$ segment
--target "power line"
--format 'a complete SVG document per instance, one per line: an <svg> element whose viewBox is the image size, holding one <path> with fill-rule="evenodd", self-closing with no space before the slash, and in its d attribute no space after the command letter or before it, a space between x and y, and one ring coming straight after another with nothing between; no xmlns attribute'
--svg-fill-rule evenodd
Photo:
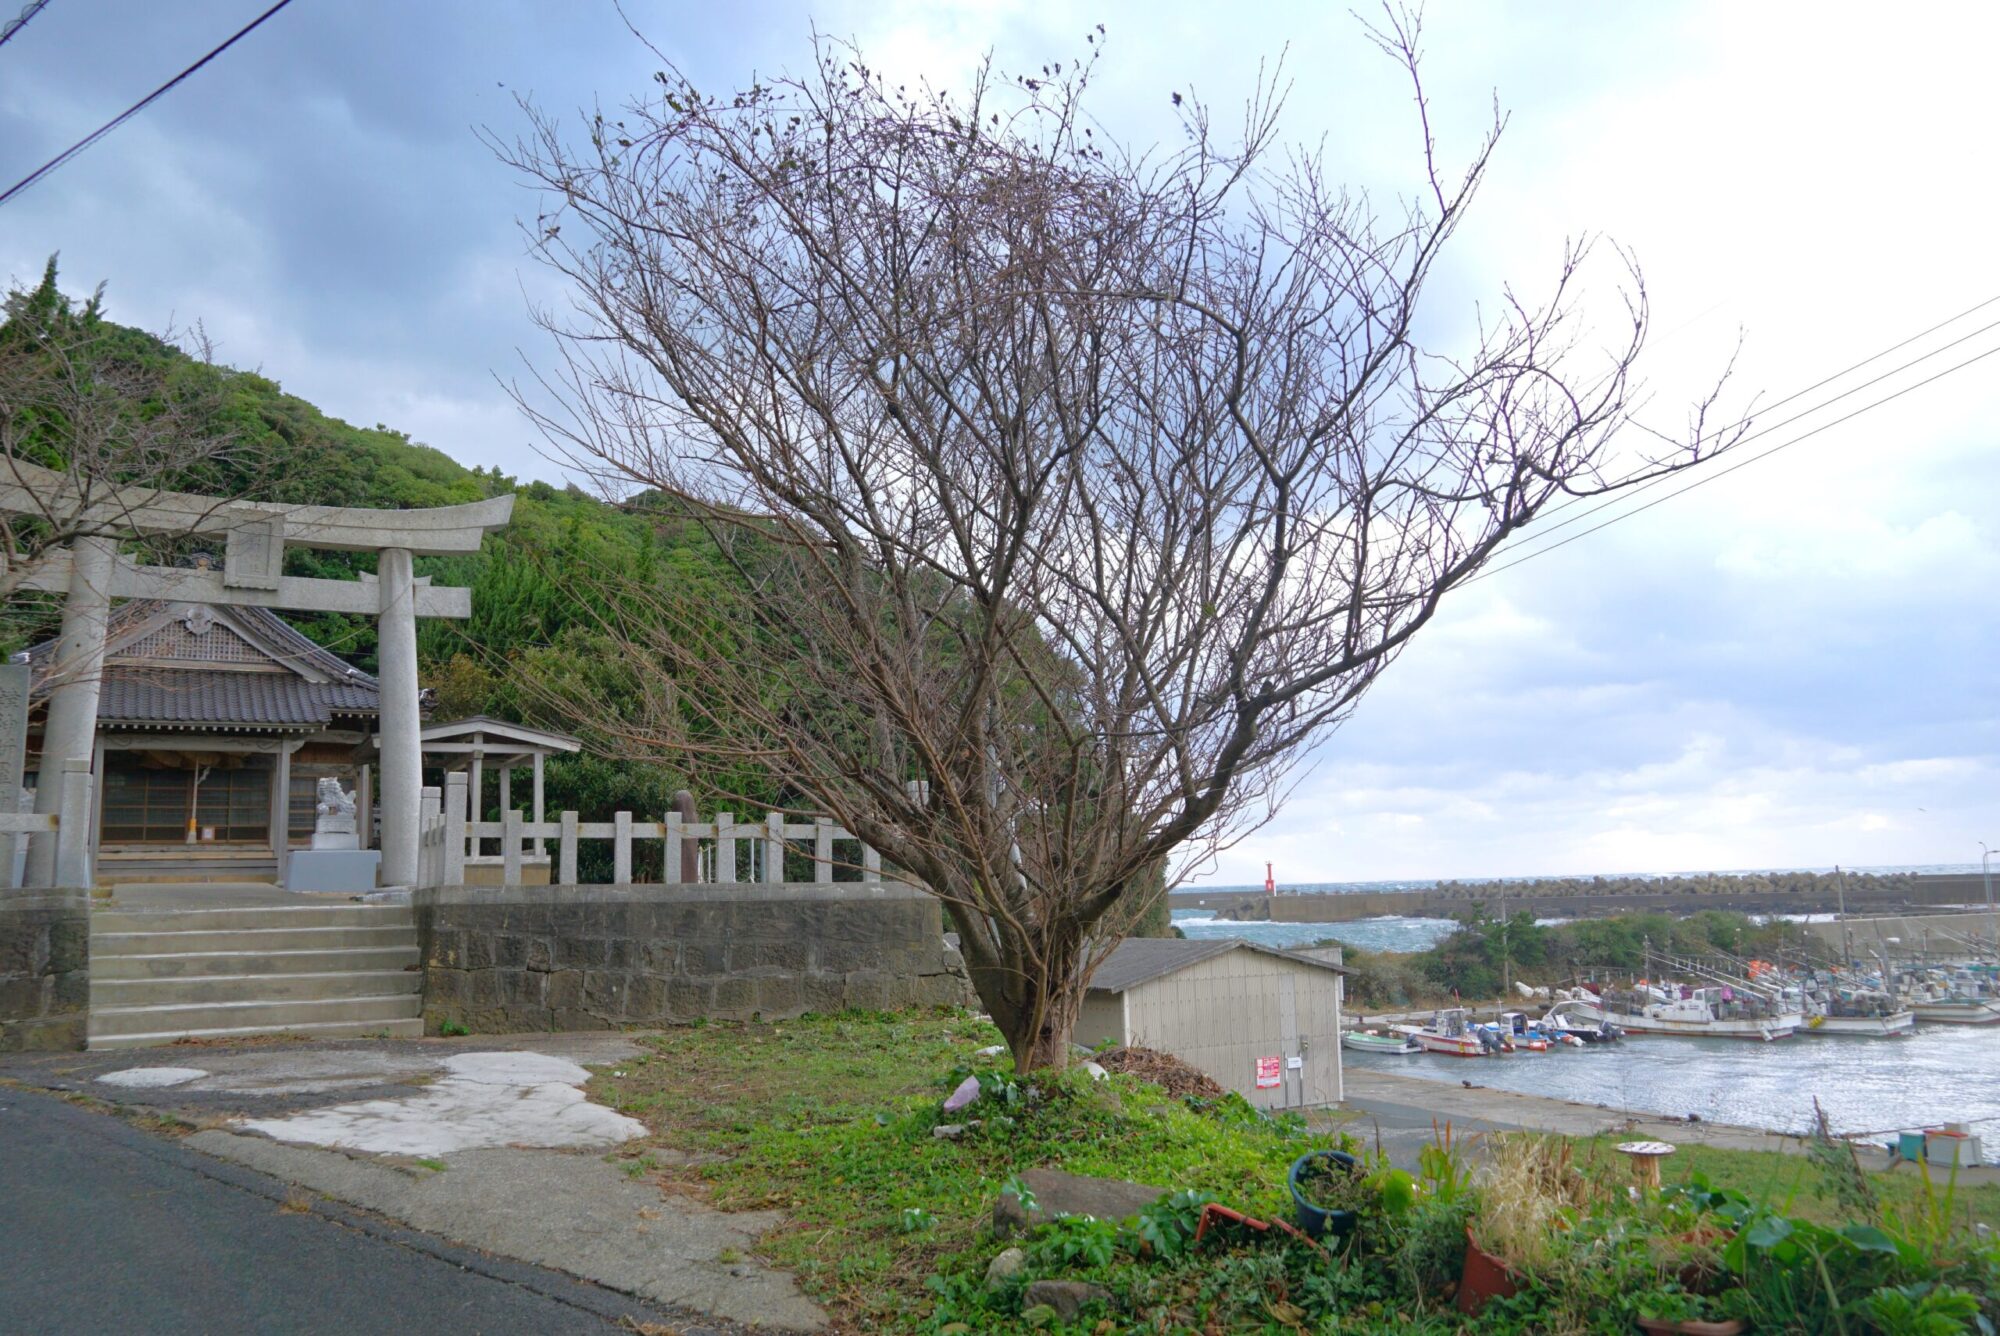
<svg viewBox="0 0 2000 1336"><path fill-rule="evenodd" d="M1761 438L1940 355L1980 335L2000 327L2000 321L1994 321L1914 358L1903 364L1831 396L1784 419L1749 434L1735 444L1739 446ZM1627 492L1616 490L1641 474L1635 473L1614 484L1612 490L1583 512L1555 524L1538 527L1530 536L1541 539L1676 477L1676 472L1666 472L1647 480ZM1792 401L1811 390L1829 383L1963 317L1968 311L1895 345L1778 402L1773 408ZM1753 414L1701 439L1715 439L1757 419ZM1559 513L1568 506L1553 506L1545 514ZM1571 505L1590 498L1572 498ZM1997 295L1981 306L2000 300Z"/></svg>
<svg viewBox="0 0 2000 1336"><path fill-rule="evenodd" d="M213 60L288 5L292 0L278 0L260 15L185 69L123 112L0 194L0 205L49 174L154 102Z"/></svg>
<svg viewBox="0 0 2000 1336"><path fill-rule="evenodd" d="M1705 436L1703 440L1718 439L1728 432L1747 425L1772 411L1845 377L1849 374L1904 348L1985 308L2000 302L2000 294L1995 294L1888 347L1881 350L1788 395ZM1546 509L1545 514L1554 515L1583 502L1589 497L1569 497ZM1540 530L1537 536L1544 535L1564 526L1559 525ZM1614 486L1630 481L1638 476L1642 470L1629 475ZM1792 416L1787 422L1795 421L1816 409ZM1964 342L1963 338L1934 351L1941 352L1959 342ZM1823 402L1819 407L1835 402L1842 396L1836 396ZM1918 358L1905 365L1904 369L1926 359ZM1602 506L1592 508L1592 513ZM1766 430L1776 430L1775 426ZM1776 426L1786 425L1782 422ZM1644 486L1637 490L1645 490Z"/></svg>
<svg viewBox="0 0 2000 1336"><path fill-rule="evenodd" d="M10 39L45 7L49 0L27 0L26 4L18 16L0 28L0 46L4 46Z"/></svg>
<svg viewBox="0 0 2000 1336"><path fill-rule="evenodd" d="M1496 574L1558 549L1620 521L1628 519L1696 488L1707 484L1881 406L1996 354L2000 354L2000 346L1996 346L1922 380L1900 389L1756 454L1737 461L1728 468L1698 478L1684 486L1636 508L1614 516L1547 547L1537 549L1500 565L1486 568L1462 582L1469 584Z"/></svg>

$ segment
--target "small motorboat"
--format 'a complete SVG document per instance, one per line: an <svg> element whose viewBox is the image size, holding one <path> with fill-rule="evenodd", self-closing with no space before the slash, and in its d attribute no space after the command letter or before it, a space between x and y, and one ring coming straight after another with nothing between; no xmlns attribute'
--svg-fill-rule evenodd
<svg viewBox="0 0 2000 1336"><path fill-rule="evenodd" d="M1381 1032L1371 1030L1348 1030L1343 1032L1341 1042L1344 1047L1354 1051L1401 1054L1411 1054L1423 1052L1423 1048L1418 1042L1404 1035Z"/></svg>
<svg viewBox="0 0 2000 1336"><path fill-rule="evenodd" d="M1419 1044L1425 1052L1462 1057L1483 1057L1496 1055L1503 1050L1497 1031L1485 1029L1472 1022L1468 1011L1462 1007L1436 1011L1429 1026L1408 1028L1402 1031Z"/></svg>
<svg viewBox="0 0 2000 1336"><path fill-rule="evenodd" d="M1532 1021L1523 1012L1502 1012L1498 1019L1498 1026L1503 1044L1518 1051L1547 1052L1554 1046L1549 1036L1543 1033L1537 1022Z"/></svg>
<svg viewBox="0 0 2000 1336"><path fill-rule="evenodd" d="M1577 1046L1615 1041L1623 1036L1623 1030L1608 1021L1602 1011L1592 1002L1573 999L1556 1002L1537 1024L1543 1033L1562 1042L1566 1046Z"/></svg>

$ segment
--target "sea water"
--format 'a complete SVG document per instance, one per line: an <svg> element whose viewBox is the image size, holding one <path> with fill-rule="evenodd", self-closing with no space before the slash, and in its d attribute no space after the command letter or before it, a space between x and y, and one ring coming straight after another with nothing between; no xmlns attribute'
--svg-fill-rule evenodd
<svg viewBox="0 0 2000 1336"><path fill-rule="evenodd" d="M1332 923L1240 922L1215 918L1208 910L1173 910L1172 922L1190 938L1240 938L1264 945L1280 947L1299 947L1330 938L1363 950L1402 952L1425 951L1458 927L1453 920L1399 916L1384 916Z"/></svg>
<svg viewBox="0 0 2000 1336"><path fill-rule="evenodd" d="M1898 1039L1794 1036L1773 1042L1632 1035L1616 1043L1471 1060L1430 1054L1400 1056L1344 1051L1342 1060L1352 1068L1387 1071L1456 1085L1467 1080L1481 1086L1650 1114L1686 1117L1798 1134L1813 1127L1815 1096L1836 1134L1868 1133L1870 1141L1893 1141L1895 1132L1959 1122L1973 1123L1990 1163L2000 1158L2000 1026L1931 1025Z"/></svg>

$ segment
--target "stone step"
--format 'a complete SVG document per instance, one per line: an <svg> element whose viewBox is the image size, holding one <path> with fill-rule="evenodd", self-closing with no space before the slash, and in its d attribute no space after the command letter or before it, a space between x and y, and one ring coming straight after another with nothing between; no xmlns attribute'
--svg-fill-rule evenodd
<svg viewBox="0 0 2000 1336"><path fill-rule="evenodd" d="M297 973L326 973L400 970L419 961L419 952L413 941L406 945L293 950L177 951L95 955L91 962L92 982L131 979L159 979L230 975L262 976Z"/></svg>
<svg viewBox="0 0 2000 1336"><path fill-rule="evenodd" d="M323 1039L388 1037L395 1038L422 1038L423 1023L420 1017L391 1020L339 1021L285 1024L275 1032ZM91 1034L88 1045L91 1050L112 1050L164 1045L183 1038L225 1041L241 1040L274 1033L273 1028L254 1024L245 1027L217 1028L195 1031L167 1031L110 1035Z"/></svg>
<svg viewBox="0 0 2000 1336"><path fill-rule="evenodd" d="M177 928L172 930L123 932L92 930L91 941L93 964L100 959L125 955L209 952L259 952L348 948L415 946L417 938L414 924L406 918L403 922L377 926L282 927L270 928Z"/></svg>
<svg viewBox="0 0 2000 1336"><path fill-rule="evenodd" d="M221 1031L240 1033L310 1032L306 1027L328 1024L376 1025L396 1021L410 1021L420 1026L422 999L417 993L406 992L397 994L312 1000L246 1001L104 1007L92 1007L88 1029L92 1048L102 1039L152 1035L175 1037Z"/></svg>
<svg viewBox="0 0 2000 1336"><path fill-rule="evenodd" d="M217 931L328 927L414 927L413 911L406 905L334 904L308 905L291 906L256 906L191 909L99 909L92 914L92 933L114 933Z"/></svg>
<svg viewBox="0 0 2000 1336"><path fill-rule="evenodd" d="M215 1002L302 1001L385 996L420 992L423 975L419 971L387 970L320 973L191 975L175 977L92 980L91 1003L93 1009L151 1005L194 1005Z"/></svg>

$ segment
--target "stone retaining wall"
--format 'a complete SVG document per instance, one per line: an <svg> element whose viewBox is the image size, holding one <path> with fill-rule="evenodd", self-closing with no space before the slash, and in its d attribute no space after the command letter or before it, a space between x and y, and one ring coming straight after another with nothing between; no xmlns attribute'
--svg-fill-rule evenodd
<svg viewBox="0 0 2000 1336"><path fill-rule="evenodd" d="M595 1029L716 1019L783 1018L805 1013L971 1003L972 993L958 955L944 944L942 913L935 899L899 884L450 887L416 892L414 899L423 966L425 1028L434 1034L448 1020L478 1032Z"/></svg>
<svg viewBox="0 0 2000 1336"><path fill-rule="evenodd" d="M0 891L0 1051L83 1049L88 1034L90 897L85 890Z"/></svg>

